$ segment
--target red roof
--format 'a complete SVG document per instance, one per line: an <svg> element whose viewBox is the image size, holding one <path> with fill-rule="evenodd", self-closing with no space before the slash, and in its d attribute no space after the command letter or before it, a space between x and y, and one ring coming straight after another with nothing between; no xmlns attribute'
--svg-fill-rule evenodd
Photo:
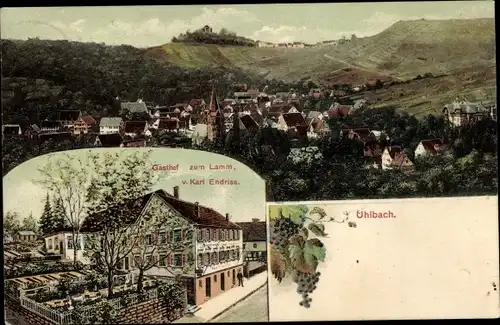
<svg viewBox="0 0 500 325"><path fill-rule="evenodd" d="M267 229L265 221L260 221L256 220L251 222L239 222L236 224L243 228L243 242L263 241L267 241Z"/></svg>
<svg viewBox="0 0 500 325"><path fill-rule="evenodd" d="M390 156L393 160L392 165L402 166L406 165L410 165L412 164L409 160L402 147L398 146L389 146L391 147L387 147L388 152Z"/></svg>
<svg viewBox="0 0 500 325"><path fill-rule="evenodd" d="M124 125L124 132L127 133L139 133L144 132L147 122L145 121L126 121Z"/></svg>
<svg viewBox="0 0 500 325"><path fill-rule="evenodd" d="M327 111L328 115L330 118L337 117L343 117L349 115L352 109L352 106L348 105L339 105L335 107L330 109Z"/></svg>
<svg viewBox="0 0 500 325"><path fill-rule="evenodd" d="M173 130L179 128L179 121L176 119L161 118L159 124L158 129L162 129Z"/></svg>
<svg viewBox="0 0 500 325"><path fill-rule="evenodd" d="M435 154L442 150L443 148L443 141L440 139L432 139L428 140L422 140L421 142L424 148L427 152Z"/></svg>
<svg viewBox="0 0 500 325"><path fill-rule="evenodd" d="M88 125L92 125L97 124L96 118L95 120L92 116L82 116L81 119Z"/></svg>
<svg viewBox="0 0 500 325"><path fill-rule="evenodd" d="M189 105L194 108L196 108L203 105L205 103L203 99L193 99L189 101Z"/></svg>
<svg viewBox="0 0 500 325"><path fill-rule="evenodd" d="M303 116L301 113L286 113L282 115L288 127L301 126L307 126L307 125Z"/></svg>
<svg viewBox="0 0 500 325"><path fill-rule="evenodd" d="M96 213L86 218L84 224L85 228L92 226L93 230L100 230L106 220L105 216L115 210L120 211L119 215L123 216L123 220L124 224L129 224L133 222L138 218L152 196L156 194L185 218L195 225L201 226L222 228L231 229L241 229L241 227L230 221L224 216L212 209L198 204L181 200L163 190L158 190L147 194L120 206L112 207L107 210Z"/></svg>
<svg viewBox="0 0 500 325"><path fill-rule="evenodd" d="M364 140L371 136L370 135L371 133L369 128L358 128L356 129L351 129L351 131L355 138L357 138L360 140Z"/></svg>

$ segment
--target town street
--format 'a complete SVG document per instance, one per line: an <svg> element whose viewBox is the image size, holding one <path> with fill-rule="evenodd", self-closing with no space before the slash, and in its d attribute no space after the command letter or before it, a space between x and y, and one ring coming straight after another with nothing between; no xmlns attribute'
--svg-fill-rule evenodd
<svg viewBox="0 0 500 325"><path fill-rule="evenodd" d="M250 296L239 303L211 322L268 322L268 291L267 284Z"/></svg>

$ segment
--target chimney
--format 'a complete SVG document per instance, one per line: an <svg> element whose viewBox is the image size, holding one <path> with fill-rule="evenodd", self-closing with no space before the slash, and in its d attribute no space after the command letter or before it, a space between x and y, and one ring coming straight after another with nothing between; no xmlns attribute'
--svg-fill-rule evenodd
<svg viewBox="0 0 500 325"><path fill-rule="evenodd" d="M195 212L198 218L200 215L199 206L199 202L195 202L194 205L195 203Z"/></svg>
<svg viewBox="0 0 500 325"><path fill-rule="evenodd" d="M179 186L174 186L173 189L174 197L177 199L179 199Z"/></svg>
<svg viewBox="0 0 500 325"><path fill-rule="evenodd" d="M252 222L259 222L259 218L252 218Z"/></svg>
<svg viewBox="0 0 500 325"><path fill-rule="evenodd" d="M226 213L226 221L229 221L230 219L230 214L228 213Z"/></svg>

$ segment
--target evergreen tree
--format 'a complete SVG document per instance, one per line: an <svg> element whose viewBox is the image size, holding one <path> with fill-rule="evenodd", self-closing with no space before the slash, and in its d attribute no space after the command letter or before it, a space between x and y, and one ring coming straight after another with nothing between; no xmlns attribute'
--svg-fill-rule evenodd
<svg viewBox="0 0 500 325"><path fill-rule="evenodd" d="M60 229L64 227L66 223L64 219L64 209L61 202L58 200L54 198L52 205L52 217L53 231Z"/></svg>
<svg viewBox="0 0 500 325"><path fill-rule="evenodd" d="M43 212L41 217L40 220L40 229L42 234L48 234L54 231L54 220L52 210L50 203L50 198L48 192L47 194Z"/></svg>

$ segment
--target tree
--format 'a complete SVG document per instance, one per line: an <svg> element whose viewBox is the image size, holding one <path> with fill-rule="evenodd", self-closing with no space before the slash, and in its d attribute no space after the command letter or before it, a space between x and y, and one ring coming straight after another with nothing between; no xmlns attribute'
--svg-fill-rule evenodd
<svg viewBox="0 0 500 325"><path fill-rule="evenodd" d="M145 236L158 223L153 218L147 219L144 224L134 222L138 216L138 212L134 208L137 198L144 196L158 180L158 174L153 172L149 165L149 157L151 152L132 151L127 153L123 152L113 153L104 152L101 156L95 155L89 155L97 177L93 178L86 195L86 202L92 202L86 222L86 226L97 231L87 239L88 251L97 267L107 275L108 285L108 297L113 296L113 278L120 263L144 240Z"/></svg>
<svg viewBox="0 0 500 325"><path fill-rule="evenodd" d="M54 231L61 230L67 225L67 222L65 221L63 204L62 206L61 201L53 197L51 207L52 207L51 211L52 217L52 224L54 228L53 229Z"/></svg>
<svg viewBox="0 0 500 325"><path fill-rule="evenodd" d="M15 212L9 211L4 218L3 227L3 231L4 237L8 236L12 236L16 234L21 228L20 217L19 213Z"/></svg>
<svg viewBox="0 0 500 325"><path fill-rule="evenodd" d="M52 212L52 208L50 204L50 197L48 193L47 194L43 212L40 218L40 230L43 235L49 234L55 230L54 219Z"/></svg>
<svg viewBox="0 0 500 325"><path fill-rule="evenodd" d="M74 156L74 154L64 153L50 156L46 164L38 170L42 176L40 179L33 180L34 184L39 184L50 192L54 198L61 213L64 221L71 228L72 234L72 243L74 248L73 262L76 267L77 263L77 253L80 241L79 240L81 227L87 211L86 202L87 189L94 175L89 167L88 161L93 156L90 151L86 158L79 158Z"/></svg>
<svg viewBox="0 0 500 325"><path fill-rule="evenodd" d="M29 215L29 216L24 218L23 221L23 230L27 230L35 232L39 231L38 230L38 226L37 222L34 218L31 212Z"/></svg>

